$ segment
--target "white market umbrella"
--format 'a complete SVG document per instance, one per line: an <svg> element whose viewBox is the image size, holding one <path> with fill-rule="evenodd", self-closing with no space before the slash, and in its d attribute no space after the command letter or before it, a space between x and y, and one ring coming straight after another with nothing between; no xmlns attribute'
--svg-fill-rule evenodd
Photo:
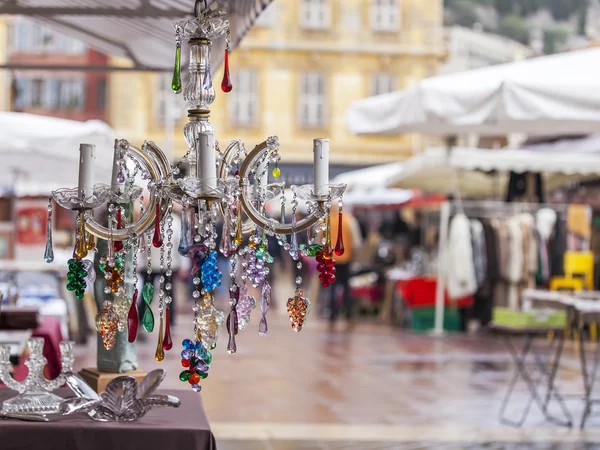
<svg viewBox="0 0 600 450"><path fill-rule="evenodd" d="M0 112L0 134L2 138L0 145L0 177L3 181L0 187L5 192L12 192L19 196L32 195L30 196L47 195L53 190L64 187L77 187L79 159L79 143L88 143L96 145L95 181L101 183L110 183L114 142L114 133L108 125L100 121L81 122L23 113Z"/></svg>
<svg viewBox="0 0 600 450"><path fill-rule="evenodd" d="M453 135L471 133L482 135L503 135L515 132L522 132L531 135L563 135L586 134L596 132L600 123L600 47L535 58L523 61L428 78L405 90L368 98L352 103L347 115L347 127L351 132L359 134L372 134L417 132L439 135Z"/></svg>
<svg viewBox="0 0 600 450"><path fill-rule="evenodd" d="M336 183L347 183L350 192L389 188L418 189L425 193L455 194L457 191L466 198L487 198L505 195L508 175L511 171L519 173L528 172L542 172L546 188L551 190L572 181L580 180L600 174L600 156L588 153L551 153L542 155L538 152L512 149L495 150L457 147L449 151L444 148L428 148L421 153L403 162L393 163L341 174L331 182Z"/></svg>

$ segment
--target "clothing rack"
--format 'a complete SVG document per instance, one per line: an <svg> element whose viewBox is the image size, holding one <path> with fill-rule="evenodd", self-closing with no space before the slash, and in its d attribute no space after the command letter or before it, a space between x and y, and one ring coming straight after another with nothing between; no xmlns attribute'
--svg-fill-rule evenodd
<svg viewBox="0 0 600 450"><path fill-rule="evenodd" d="M529 213L534 214L539 210L543 208L549 208L562 215L566 215L570 204L562 204L524 203L514 202L492 201L471 201L455 200L442 203L440 211L440 229L438 247L438 255L437 276L435 310L435 322L433 334L440 336L444 334L443 324L444 318L444 301L446 286L446 278L442 273L443 268L442 263L446 260L445 255L448 239L448 234L450 219L453 213L464 213L467 217L486 218L501 218L523 213Z"/></svg>

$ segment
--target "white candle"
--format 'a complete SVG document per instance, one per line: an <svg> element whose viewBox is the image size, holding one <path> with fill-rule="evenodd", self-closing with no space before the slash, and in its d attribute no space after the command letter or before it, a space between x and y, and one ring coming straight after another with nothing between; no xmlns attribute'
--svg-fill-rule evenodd
<svg viewBox="0 0 600 450"><path fill-rule="evenodd" d="M120 168L117 162L118 162L120 155L120 150L118 146L118 140L115 140L112 171L111 182L113 192L120 192L122 183L119 182L118 177L120 170Z"/></svg>
<svg viewBox="0 0 600 450"><path fill-rule="evenodd" d="M203 183L203 194L213 189L216 189L217 185L215 142L214 135L211 133L199 133L197 146L200 165L200 177Z"/></svg>
<svg viewBox="0 0 600 450"><path fill-rule="evenodd" d="M313 147L314 157L314 184L315 194L319 196L326 196L328 193L327 185L329 184L329 139L323 138L315 138Z"/></svg>
<svg viewBox="0 0 600 450"><path fill-rule="evenodd" d="M94 164L96 149L95 145L81 143L80 147L79 172L78 189L84 192L86 197L93 195L94 175Z"/></svg>

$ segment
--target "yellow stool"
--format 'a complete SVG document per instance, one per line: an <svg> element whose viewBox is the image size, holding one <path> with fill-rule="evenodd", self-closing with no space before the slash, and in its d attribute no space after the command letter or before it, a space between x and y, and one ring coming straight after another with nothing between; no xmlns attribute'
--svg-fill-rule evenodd
<svg viewBox="0 0 600 450"><path fill-rule="evenodd" d="M579 291L583 290L583 280L579 278L561 277L553 277L550 282L550 291Z"/></svg>
<svg viewBox="0 0 600 450"><path fill-rule="evenodd" d="M581 252L567 251L564 256L564 267L565 277L573 279L576 278L581 278L583 281L583 289L590 290L594 290L594 254L591 252Z"/></svg>

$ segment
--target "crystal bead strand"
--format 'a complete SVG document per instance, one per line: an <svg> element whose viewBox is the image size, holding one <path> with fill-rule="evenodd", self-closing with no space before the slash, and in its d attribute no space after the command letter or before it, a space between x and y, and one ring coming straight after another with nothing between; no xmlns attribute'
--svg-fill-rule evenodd
<svg viewBox="0 0 600 450"><path fill-rule="evenodd" d="M163 341L163 349L167 351L171 349L173 345L171 336L170 325L171 304L173 300L172 295L172 271L171 267L172 261L172 253L173 245L172 241L173 231L172 227L173 223L172 210L172 202L169 201L167 216L167 240L166 270L165 274L166 278L165 287L165 302L166 306L165 325L165 331Z"/></svg>
<svg viewBox="0 0 600 450"><path fill-rule="evenodd" d="M227 349L228 353L233 354L237 352L237 347L235 337L238 333L238 319L237 306L239 299L240 289L236 282L236 264L237 256L233 254L230 259L231 268L230 275L230 286L229 290L231 310L227 319L227 328L229 339ZM226 236L222 236L223 239Z"/></svg>
<svg viewBox="0 0 600 450"><path fill-rule="evenodd" d="M165 275L164 271L165 257L165 246L161 245L160 249L159 278L159 302L158 306L159 314L159 329L158 340L155 355L155 359L161 362L164 358L164 350L163 346L164 334L164 309L165 305L164 301L165 291ZM165 221L163 220L160 225L160 232L161 236L165 236ZM166 216L170 214L167 206Z"/></svg>

